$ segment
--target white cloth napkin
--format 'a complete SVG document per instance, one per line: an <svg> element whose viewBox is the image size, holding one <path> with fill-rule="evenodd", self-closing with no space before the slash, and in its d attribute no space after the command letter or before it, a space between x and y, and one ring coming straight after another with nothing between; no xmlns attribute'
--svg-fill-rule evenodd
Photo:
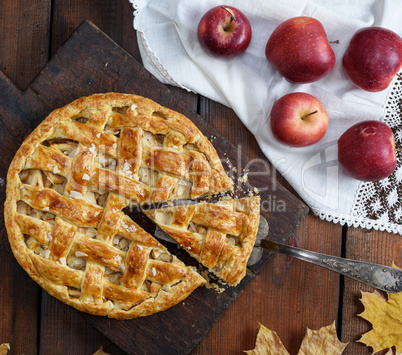
<svg viewBox="0 0 402 355"><path fill-rule="evenodd" d="M354 86L343 71L342 58L352 36L358 29L369 26L383 26L402 35L402 2L397 0L352 0L348 1L316 0L305 1L293 0L254 0L250 1L228 0L221 4L211 0L130 0L135 10L134 26L136 30L141 54L145 67L162 82L193 91L232 108L244 124L254 135L265 155L317 215L324 219L345 224L380 229L402 233L402 221L379 212L375 215L366 213L364 208L357 208L356 204L361 203L362 196L368 201L372 195L364 193L372 187L346 176L337 162L337 140L346 129L357 122L370 119L384 120L384 106L389 90L376 93L369 93ZM289 18L302 15L314 17L322 23L330 41L339 40L340 44L331 44L337 60L334 70L322 80L309 84L289 84L265 59L265 45L271 33L280 23ZM307 92L318 98L327 109L330 121L327 133L319 143L305 148L293 148L282 145L273 138L269 123L269 114L275 100L288 93L298 91ZM249 18L253 32L252 40L246 52L241 56L228 60L211 57L204 52L197 39L197 27L202 15L210 8L222 4L237 7ZM390 87L397 84L395 78Z"/></svg>

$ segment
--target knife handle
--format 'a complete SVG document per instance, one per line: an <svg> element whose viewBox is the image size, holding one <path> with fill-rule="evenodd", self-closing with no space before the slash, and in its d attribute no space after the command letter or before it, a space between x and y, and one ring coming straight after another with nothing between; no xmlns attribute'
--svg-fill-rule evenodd
<svg viewBox="0 0 402 355"><path fill-rule="evenodd" d="M402 291L402 271L395 268L377 264L353 260L319 253L275 242L271 240L263 239L259 242L261 247L282 253L295 258L312 263L343 275L381 290L392 293L397 293Z"/></svg>

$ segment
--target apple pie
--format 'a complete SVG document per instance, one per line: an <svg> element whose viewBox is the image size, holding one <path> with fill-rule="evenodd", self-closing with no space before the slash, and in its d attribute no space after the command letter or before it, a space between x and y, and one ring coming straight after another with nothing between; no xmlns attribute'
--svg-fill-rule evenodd
<svg viewBox="0 0 402 355"><path fill-rule="evenodd" d="M161 244L126 215L123 210L126 206L179 199L192 198L231 190L232 185L213 146L189 119L144 97L126 94L108 93L83 97L51 113L31 134L23 143L11 163L7 177L7 196L5 204L5 222L12 250L19 263L37 283L52 295L81 311L122 319L144 316L164 310L186 298L193 290L204 283L204 279L195 271L180 261Z"/></svg>
<svg viewBox="0 0 402 355"><path fill-rule="evenodd" d="M146 215L152 220L164 231L180 244L193 257L221 279L233 286L237 285L245 275L247 263L255 243L260 217L260 196L237 199L223 199L216 203L204 203L167 207L145 211Z"/></svg>

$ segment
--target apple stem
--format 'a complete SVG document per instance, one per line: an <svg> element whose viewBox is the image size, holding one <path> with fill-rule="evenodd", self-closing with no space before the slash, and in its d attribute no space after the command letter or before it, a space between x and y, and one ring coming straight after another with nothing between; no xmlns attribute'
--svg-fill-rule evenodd
<svg viewBox="0 0 402 355"><path fill-rule="evenodd" d="M396 76L400 79L402 79L402 76L398 73L396 73Z"/></svg>
<svg viewBox="0 0 402 355"><path fill-rule="evenodd" d="M334 44L332 43L339 44L340 43L339 40L334 40L336 41L329 41L330 44Z"/></svg>
<svg viewBox="0 0 402 355"><path fill-rule="evenodd" d="M232 21L236 21L236 19L233 13L228 9L224 6L221 6L221 8L227 11L230 15L230 20L229 24L224 27L224 31L226 31L229 26L231 25Z"/></svg>
<svg viewBox="0 0 402 355"><path fill-rule="evenodd" d="M305 119L307 117L316 113L318 113L318 110L316 110L314 111L309 113L301 117L301 119Z"/></svg>

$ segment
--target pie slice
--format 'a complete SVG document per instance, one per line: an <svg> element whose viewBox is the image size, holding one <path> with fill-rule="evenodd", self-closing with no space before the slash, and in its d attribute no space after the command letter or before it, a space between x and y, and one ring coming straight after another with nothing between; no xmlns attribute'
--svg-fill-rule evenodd
<svg viewBox="0 0 402 355"><path fill-rule="evenodd" d="M189 119L148 99L135 95L108 93L84 97L52 112L23 143L11 163L7 178L7 196L5 204L5 222L12 250L20 265L50 294L82 311L122 319L148 315L165 309L179 302L205 281L201 276L183 264L121 211L128 205L197 197L229 190L233 187L212 145Z"/></svg>
<svg viewBox="0 0 402 355"><path fill-rule="evenodd" d="M254 246L259 224L260 202L259 196L238 199L223 199L217 203L205 203L167 207L145 211L146 215L175 240L192 256L217 276L232 286L237 285L245 275L247 262Z"/></svg>

